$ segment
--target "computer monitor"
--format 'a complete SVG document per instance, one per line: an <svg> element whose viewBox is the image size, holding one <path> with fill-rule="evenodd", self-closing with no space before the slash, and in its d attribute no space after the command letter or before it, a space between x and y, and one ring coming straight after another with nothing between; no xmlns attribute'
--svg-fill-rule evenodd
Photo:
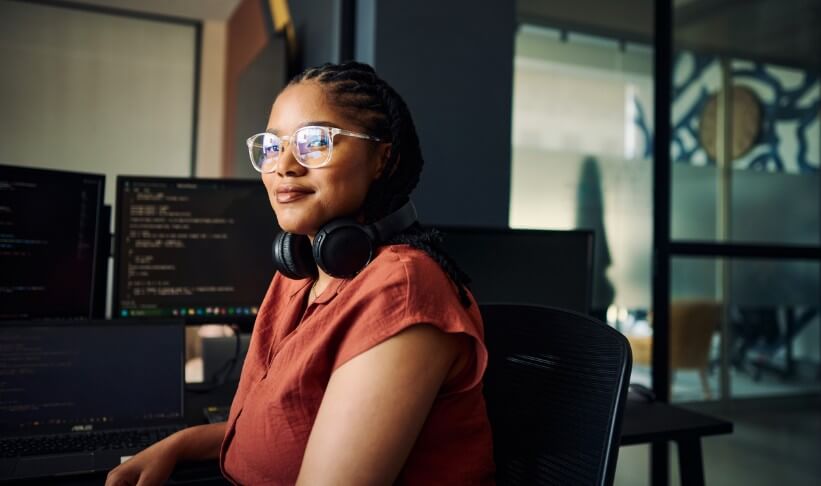
<svg viewBox="0 0 821 486"><path fill-rule="evenodd" d="M166 422L182 422L184 377L183 368L184 333L181 320L50 320L6 321L0 324L0 389L0 437L76 431L77 424L92 424L93 430L148 425L158 426Z"/></svg>
<svg viewBox="0 0 821 486"><path fill-rule="evenodd" d="M271 244L279 229L264 186L259 179L249 180L175 178L155 178L120 176L117 181L114 293L111 316L137 318L180 317L190 324L213 323L232 323L249 330L275 271L271 254Z"/></svg>
<svg viewBox="0 0 821 486"><path fill-rule="evenodd" d="M531 230L448 227L439 226L438 230L443 234L445 249L472 280L470 288L479 303L529 303L564 308L583 313L589 313L591 302L591 283L593 268L593 232L586 230L561 231L557 230Z"/></svg>
<svg viewBox="0 0 821 486"><path fill-rule="evenodd" d="M0 165L0 270L0 319L65 318L90 318L95 301L96 267L98 257L105 179L104 175Z"/></svg>

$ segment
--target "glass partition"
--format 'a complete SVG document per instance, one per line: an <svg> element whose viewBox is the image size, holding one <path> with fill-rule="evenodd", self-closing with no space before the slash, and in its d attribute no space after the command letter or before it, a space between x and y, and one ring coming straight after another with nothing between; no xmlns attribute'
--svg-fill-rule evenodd
<svg viewBox="0 0 821 486"><path fill-rule="evenodd" d="M738 259L678 257L671 261L671 300L670 315L672 400L677 401L816 393L821 391L821 336L819 330L821 303L821 265L818 261L761 259ZM639 340L630 337L634 350Z"/></svg>
<svg viewBox="0 0 821 486"><path fill-rule="evenodd" d="M514 76L510 225L515 228L564 229L584 228L595 230L596 246L593 292L593 313L604 320L609 307L648 309L650 301L650 271L652 208L652 145L650 116L653 96L652 50L649 44L626 42L622 39L588 35L570 31L524 25L517 34Z"/></svg>

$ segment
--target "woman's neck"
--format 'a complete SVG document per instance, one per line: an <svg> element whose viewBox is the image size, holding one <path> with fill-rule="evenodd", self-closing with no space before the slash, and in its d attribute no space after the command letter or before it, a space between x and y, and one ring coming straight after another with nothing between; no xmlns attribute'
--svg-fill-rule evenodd
<svg viewBox="0 0 821 486"><path fill-rule="evenodd" d="M319 295L326 289L328 285L331 281L333 277L327 274L318 268L318 276L314 285L315 296Z"/></svg>
<svg viewBox="0 0 821 486"><path fill-rule="evenodd" d="M317 267L318 276L316 280L312 285L313 293L312 299L319 295L326 289L332 278L331 276L326 273L318 266ZM307 234L308 237L312 245L313 245L315 234Z"/></svg>

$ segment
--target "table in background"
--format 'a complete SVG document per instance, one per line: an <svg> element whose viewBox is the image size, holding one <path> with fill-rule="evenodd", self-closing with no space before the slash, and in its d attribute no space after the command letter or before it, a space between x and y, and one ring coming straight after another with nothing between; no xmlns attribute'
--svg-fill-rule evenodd
<svg viewBox="0 0 821 486"><path fill-rule="evenodd" d="M701 447L701 437L732 433L733 427L732 422L661 402L644 402L628 400L622 423L621 445L625 446L648 443L675 441L678 449L681 486L701 486L705 484L702 452Z"/></svg>

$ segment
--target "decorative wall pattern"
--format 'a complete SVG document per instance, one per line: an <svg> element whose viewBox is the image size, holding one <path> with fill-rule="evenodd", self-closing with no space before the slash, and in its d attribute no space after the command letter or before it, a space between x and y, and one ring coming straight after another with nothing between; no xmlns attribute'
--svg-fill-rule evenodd
<svg viewBox="0 0 821 486"><path fill-rule="evenodd" d="M819 171L819 148L821 136L819 129L819 115L821 107L821 91L818 73L768 65L758 62L734 60L729 64L733 83L745 86L753 90L759 98L762 115L762 126L752 149L733 163L734 167L773 172L796 173L814 173ZM672 159L676 162L698 165L712 165L716 162L708 156L699 140L699 117L710 96L719 90L721 83L721 68L718 56L695 54L691 52L679 52L674 60ZM637 117L636 124L641 128L646 123Z"/></svg>

